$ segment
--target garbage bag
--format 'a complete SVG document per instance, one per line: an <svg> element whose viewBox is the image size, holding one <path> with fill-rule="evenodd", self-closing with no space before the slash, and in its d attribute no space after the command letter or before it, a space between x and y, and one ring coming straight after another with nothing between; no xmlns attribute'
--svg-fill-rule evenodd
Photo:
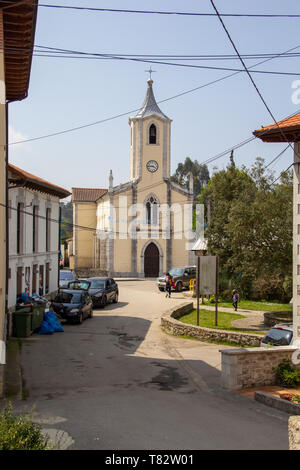
<svg viewBox="0 0 300 470"><path fill-rule="evenodd" d="M53 312L47 311L45 311L44 316L44 320L45 320L53 327L55 332L64 332L64 331L56 316Z"/></svg>
<svg viewBox="0 0 300 470"><path fill-rule="evenodd" d="M47 321L45 320L43 320L42 325L39 331L38 330L38 334L53 334L55 331L55 329L53 325Z"/></svg>

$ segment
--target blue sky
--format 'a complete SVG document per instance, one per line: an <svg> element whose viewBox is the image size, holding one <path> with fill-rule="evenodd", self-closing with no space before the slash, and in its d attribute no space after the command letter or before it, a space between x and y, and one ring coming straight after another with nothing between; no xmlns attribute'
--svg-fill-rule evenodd
<svg viewBox="0 0 300 470"><path fill-rule="evenodd" d="M37 137L105 119L139 108L142 104L146 93L149 64L126 61L62 59L56 58L33 57L28 99L9 105L10 142ZM87 12L55 9L39 7L35 43L37 45L99 53L146 54L234 54L233 50L217 18ZM218 83L161 104L161 110L172 119L171 172L188 156L202 162L251 136L254 129L272 123L272 119L263 105L246 74L242 73ZM95 126L53 137L10 146L9 160L18 166L63 187L108 187L109 169L113 170L115 185L129 180L129 135L128 115ZM300 53L300 19L223 18L225 23L239 51L244 54L257 53L280 53L299 45ZM154 64L154 91L157 101L163 100L229 74L231 72L186 68ZM207 12L213 11L209 0L174 0L154 1L120 0L85 0L81 2L73 0L44 0L44 3L122 9L138 9ZM300 110L300 105L292 102L292 83L300 77L253 74L253 78L277 120ZM299 0L270 0L246 2L235 0L214 0L221 13L300 13ZM250 166L258 155L268 163L284 148L286 144L265 144L256 140L235 152L236 164ZM261 65L257 69L300 73L299 58L280 58ZM292 151L288 150L272 168L276 176L292 163ZM241 62L237 61L206 62L207 65L241 68ZM220 169L226 167L230 156L226 156L209 165L210 172L215 165ZM251 66L256 61L248 60L246 65Z"/></svg>

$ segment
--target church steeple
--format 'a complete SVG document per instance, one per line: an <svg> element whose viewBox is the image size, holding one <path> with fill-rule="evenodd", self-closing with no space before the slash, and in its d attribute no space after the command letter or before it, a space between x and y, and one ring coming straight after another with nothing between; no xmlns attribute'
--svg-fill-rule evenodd
<svg viewBox="0 0 300 470"><path fill-rule="evenodd" d="M145 99L141 108L135 116L129 118L129 124L131 129L130 144L130 180L136 180L145 179L151 181L170 177L170 140L171 124L172 120L162 112L157 103L153 91L153 81L151 77L147 80L148 85Z"/></svg>
<svg viewBox="0 0 300 470"><path fill-rule="evenodd" d="M169 120L169 119L160 109L155 99L152 84L153 86L153 81L150 77L147 81L148 85L148 89L147 90L145 99L143 104L141 108L135 117L138 118L143 118L154 115L154 116L158 116L161 118Z"/></svg>

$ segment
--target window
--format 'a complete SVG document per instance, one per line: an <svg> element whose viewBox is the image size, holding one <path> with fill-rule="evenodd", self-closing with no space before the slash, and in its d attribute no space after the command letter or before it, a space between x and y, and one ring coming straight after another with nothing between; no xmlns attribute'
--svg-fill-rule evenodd
<svg viewBox="0 0 300 470"><path fill-rule="evenodd" d="M46 263L46 270L45 287L45 294L48 294L49 292L50 273L50 264L48 263Z"/></svg>
<svg viewBox="0 0 300 470"><path fill-rule="evenodd" d="M51 209L47 208L46 211L46 251L50 251L50 225Z"/></svg>
<svg viewBox="0 0 300 470"><path fill-rule="evenodd" d="M17 252L18 254L23 252L23 234L24 216L24 212L23 214L24 208L23 210L24 204L22 203L18 203L17 208Z"/></svg>
<svg viewBox="0 0 300 470"><path fill-rule="evenodd" d="M34 205L36 206L33 206L33 230L32 234L33 240L33 252L36 252L38 249L38 206Z"/></svg>
<svg viewBox="0 0 300 470"><path fill-rule="evenodd" d="M32 283L32 294L37 293L37 281L38 265L36 264L34 265L33 266Z"/></svg>
<svg viewBox="0 0 300 470"><path fill-rule="evenodd" d="M149 129L149 144L156 144L157 142L157 130L155 125L153 124L152 123Z"/></svg>
<svg viewBox="0 0 300 470"><path fill-rule="evenodd" d="M158 224L158 201L156 197L154 196L149 196L147 200L146 201L146 222L147 224L156 225Z"/></svg>
<svg viewBox="0 0 300 470"><path fill-rule="evenodd" d="M44 294L44 265L40 265L39 268L39 296L43 296Z"/></svg>

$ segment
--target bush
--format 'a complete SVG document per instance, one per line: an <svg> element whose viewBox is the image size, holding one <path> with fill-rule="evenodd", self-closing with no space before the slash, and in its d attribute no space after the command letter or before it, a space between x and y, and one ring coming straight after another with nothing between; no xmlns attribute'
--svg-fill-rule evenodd
<svg viewBox="0 0 300 470"><path fill-rule="evenodd" d="M12 405L8 404L0 413L0 450L45 450L50 449L47 438L42 433L40 426L30 421L31 415L26 412L18 416L12 413Z"/></svg>
<svg viewBox="0 0 300 470"><path fill-rule="evenodd" d="M275 277L269 277L259 278L253 281L252 285L251 294L251 299L259 301L260 300L270 301L271 300L276 300L280 302L286 302L290 300L290 284L287 278L284 280L278 277L274 276Z"/></svg>
<svg viewBox="0 0 300 470"><path fill-rule="evenodd" d="M278 366L275 370L276 370L276 376L275 374L276 384L277 384L281 386L289 388L289 387L293 388L297 386L299 382L299 376L298 372L296 368L291 362L290 360L286 359L284 359Z"/></svg>

